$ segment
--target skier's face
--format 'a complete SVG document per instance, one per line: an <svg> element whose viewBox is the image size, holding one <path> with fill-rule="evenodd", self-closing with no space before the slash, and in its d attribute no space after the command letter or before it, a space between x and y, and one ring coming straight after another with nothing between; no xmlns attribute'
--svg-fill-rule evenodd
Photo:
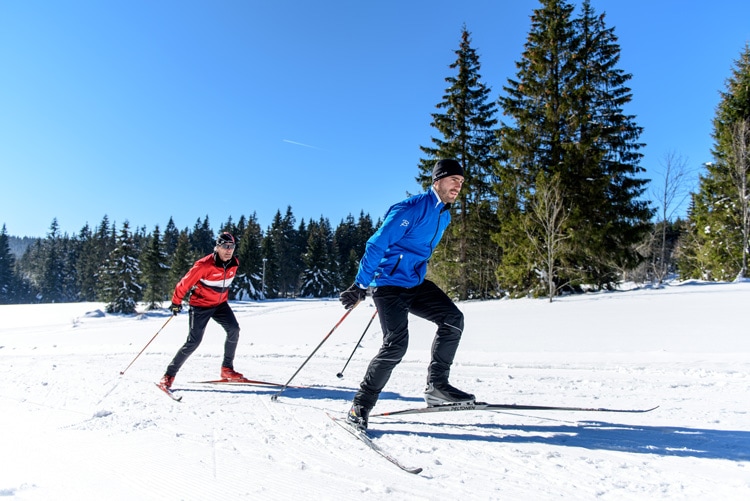
<svg viewBox="0 0 750 501"><path fill-rule="evenodd" d="M451 175L434 182L434 188L443 203L453 203L457 197L464 181L464 177L460 175Z"/></svg>
<svg viewBox="0 0 750 501"><path fill-rule="evenodd" d="M225 262L230 260L234 252L235 246L233 243L225 243L220 245L216 245L215 249L218 254L220 259Z"/></svg>

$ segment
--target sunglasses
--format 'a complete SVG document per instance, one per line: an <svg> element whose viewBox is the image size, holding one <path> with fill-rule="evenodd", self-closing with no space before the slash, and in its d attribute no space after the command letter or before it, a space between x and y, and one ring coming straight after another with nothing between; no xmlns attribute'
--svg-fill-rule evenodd
<svg viewBox="0 0 750 501"><path fill-rule="evenodd" d="M218 245L223 249L230 250L236 249L235 248L235 244L233 243L223 243Z"/></svg>

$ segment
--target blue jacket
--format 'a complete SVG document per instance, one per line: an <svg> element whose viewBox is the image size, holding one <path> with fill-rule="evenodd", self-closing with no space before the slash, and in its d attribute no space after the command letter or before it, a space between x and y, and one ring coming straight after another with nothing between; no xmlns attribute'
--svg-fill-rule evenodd
<svg viewBox="0 0 750 501"><path fill-rule="evenodd" d="M410 288L421 284L425 277L428 262L450 221L449 204L442 203L433 188L429 192L413 196L390 207L381 226L367 241L364 255L361 260L355 281L362 289L371 286L397 286Z"/></svg>

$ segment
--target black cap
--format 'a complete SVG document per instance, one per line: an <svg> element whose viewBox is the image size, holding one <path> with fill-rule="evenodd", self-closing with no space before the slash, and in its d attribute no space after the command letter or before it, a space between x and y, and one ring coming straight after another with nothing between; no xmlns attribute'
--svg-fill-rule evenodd
<svg viewBox="0 0 750 501"><path fill-rule="evenodd" d="M448 176L457 175L464 176L464 171L460 164L454 159L442 159L437 161L433 169L432 174L433 182Z"/></svg>
<svg viewBox="0 0 750 501"><path fill-rule="evenodd" d="M216 245L220 245L225 243L229 243L236 244L234 236L227 232L222 232L218 237L216 243Z"/></svg>

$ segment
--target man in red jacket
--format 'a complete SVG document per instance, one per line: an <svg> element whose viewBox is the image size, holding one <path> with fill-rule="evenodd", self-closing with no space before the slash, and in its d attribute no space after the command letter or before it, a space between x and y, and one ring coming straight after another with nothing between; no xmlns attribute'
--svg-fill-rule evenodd
<svg viewBox="0 0 750 501"><path fill-rule="evenodd" d="M226 232L219 235L213 253L198 260L176 286L170 308L173 315L177 315L182 310L182 301L185 295L192 290L189 302L189 333L185 344L180 348L168 367L158 385L164 389L170 388L178 371L187 359L198 347L202 340L208 321L212 318L223 327L227 335L224 347L224 356L221 369L221 378L228 381L242 381L246 379L232 367L239 336L240 328L233 312L228 303L229 288L235 276L239 263L234 254L236 244L234 236Z"/></svg>

